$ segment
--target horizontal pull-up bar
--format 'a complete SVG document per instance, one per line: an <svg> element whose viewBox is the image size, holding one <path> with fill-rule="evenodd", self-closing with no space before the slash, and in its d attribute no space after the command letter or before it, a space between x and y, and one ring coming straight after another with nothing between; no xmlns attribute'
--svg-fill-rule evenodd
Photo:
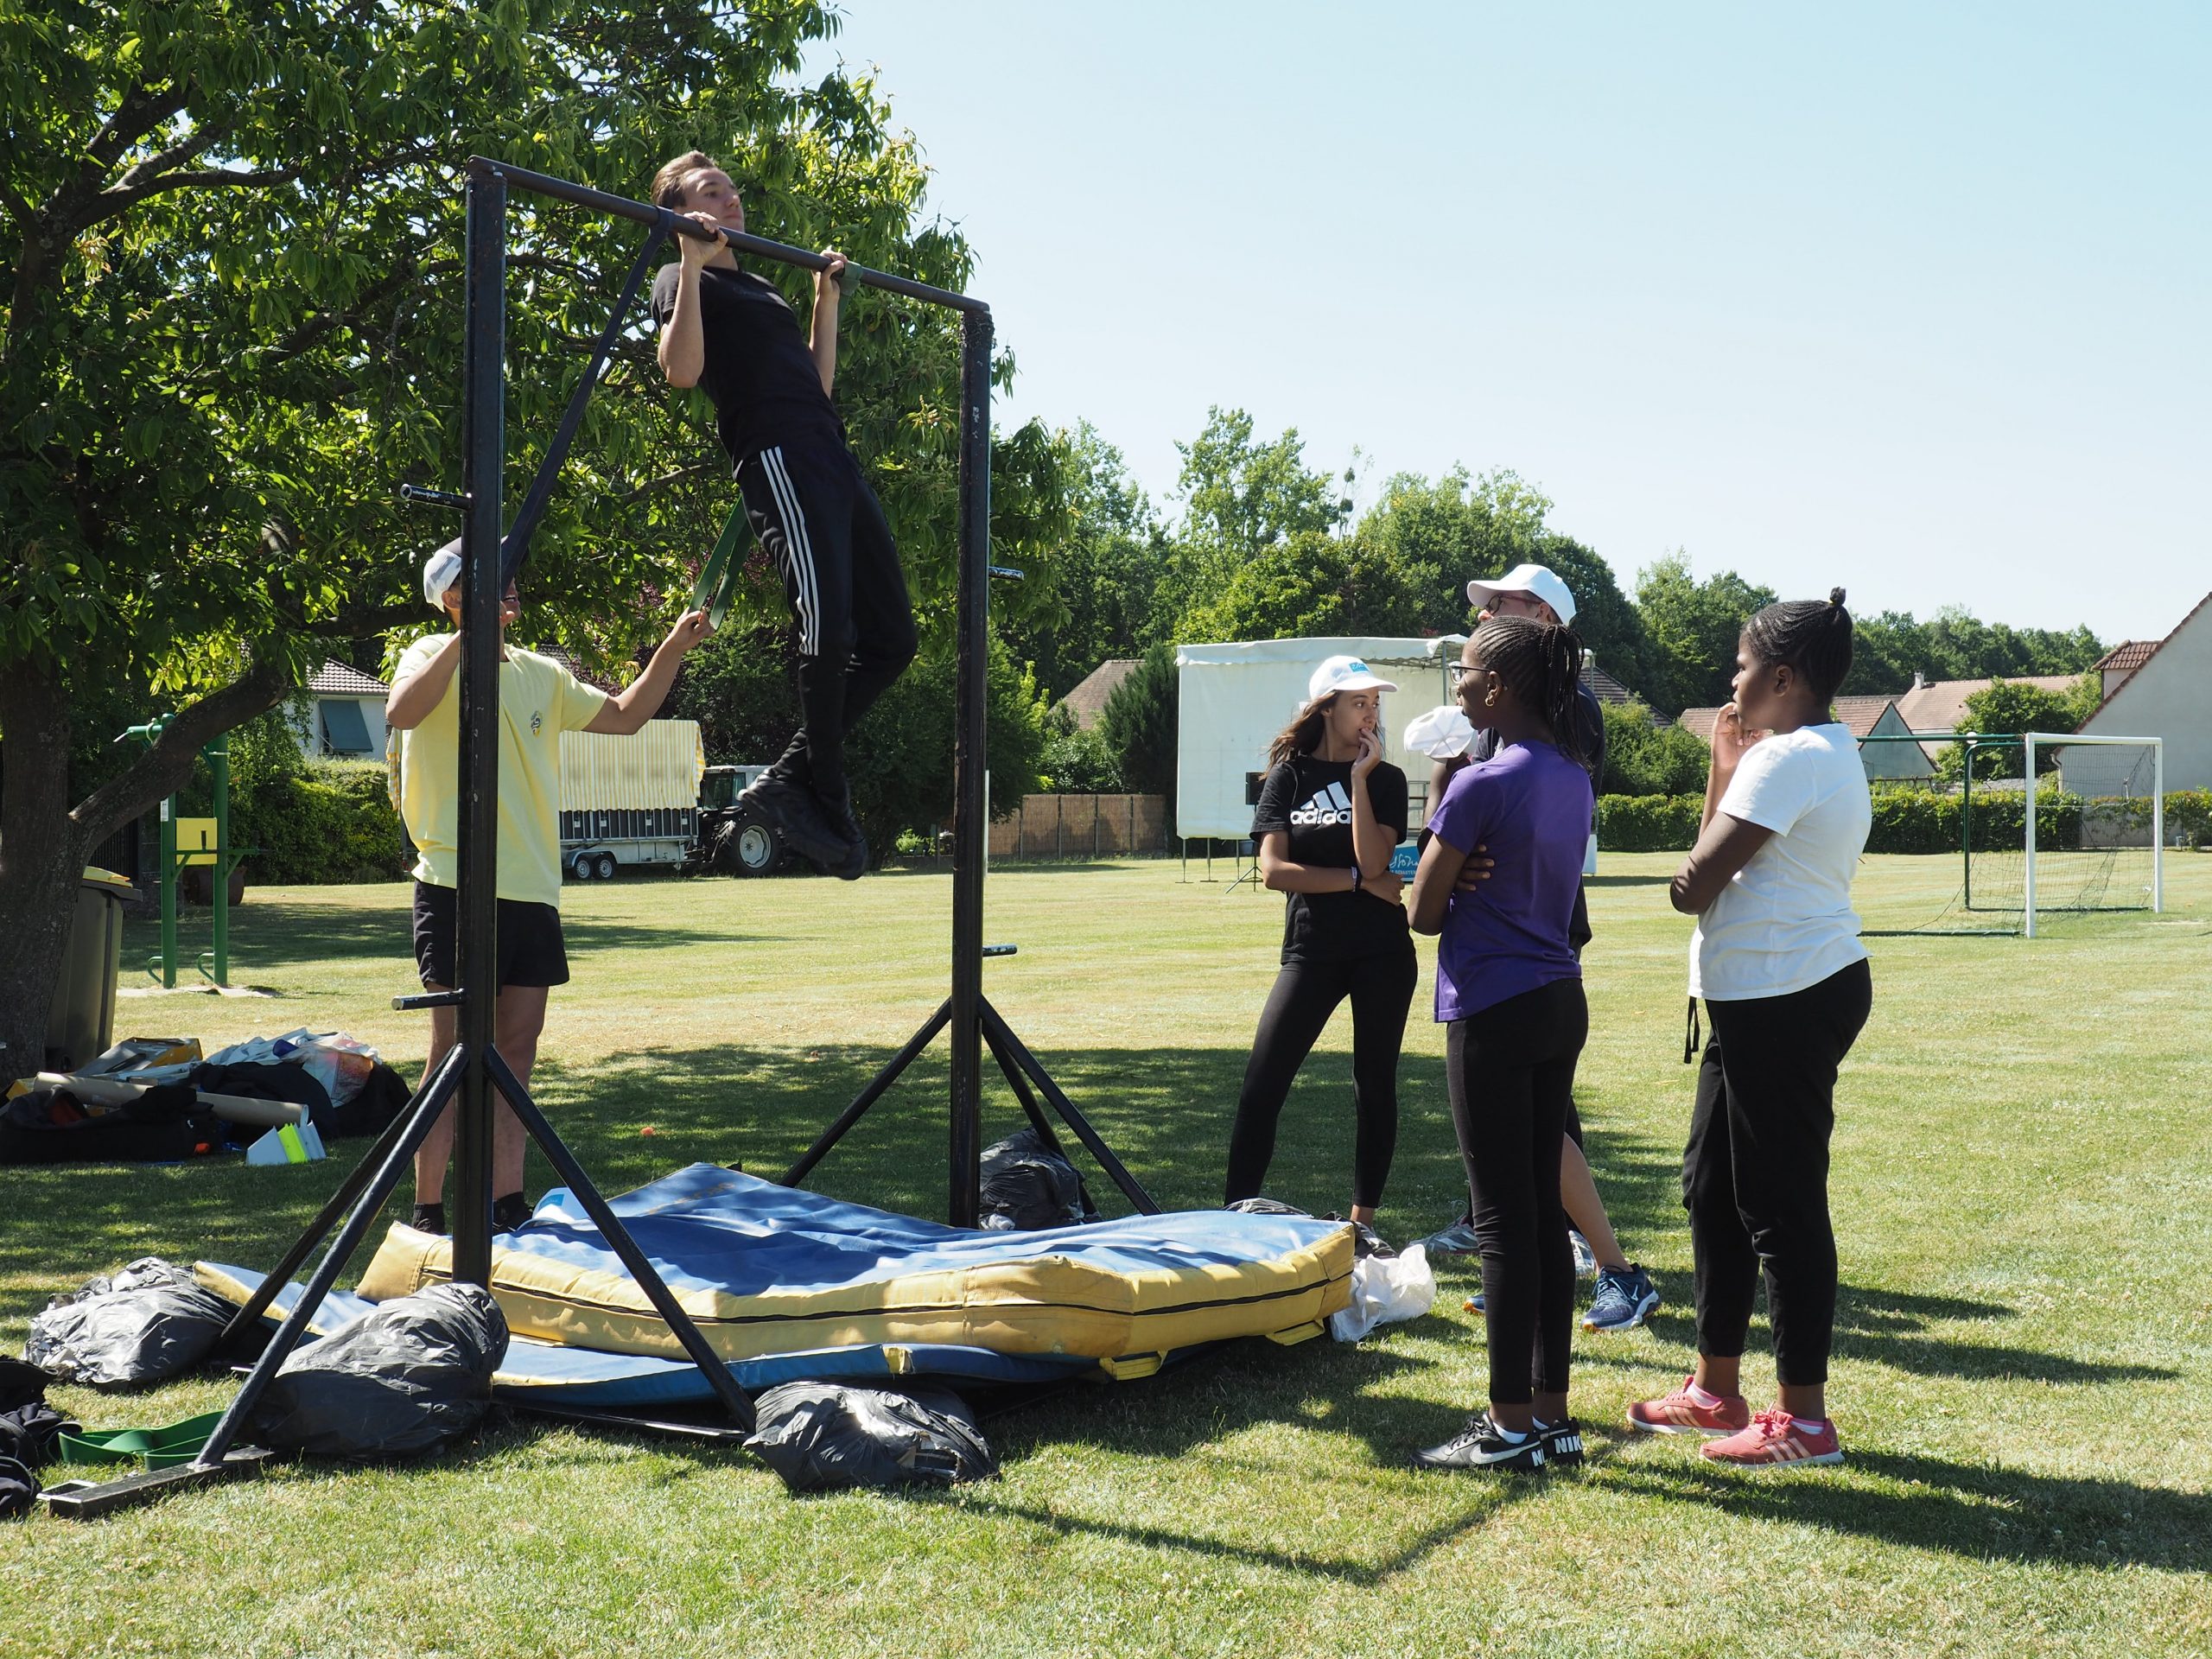
<svg viewBox="0 0 2212 1659"><path fill-rule="evenodd" d="M470 174L480 176L497 175L513 187L641 223L659 225L672 233L709 241L718 236L737 251L749 253L821 272L830 266L826 256L743 232L710 230L685 215L482 156L472 156L467 164ZM988 304L971 296L847 262L842 279L967 312L988 313Z"/></svg>

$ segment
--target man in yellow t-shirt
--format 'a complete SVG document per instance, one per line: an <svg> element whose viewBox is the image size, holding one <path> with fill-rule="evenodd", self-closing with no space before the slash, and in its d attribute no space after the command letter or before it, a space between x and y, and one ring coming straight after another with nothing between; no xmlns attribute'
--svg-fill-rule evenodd
<svg viewBox="0 0 2212 1659"><path fill-rule="evenodd" d="M558 662L503 643L499 693L495 1046L523 1084L528 1084L551 987L569 978L558 912L561 884L558 830L561 734L570 729L614 734L635 734L659 710L683 657L710 632L706 613L691 610L677 622L643 672L622 692L612 696L583 683ZM403 817L419 855L415 869L414 943L422 982L429 991L452 988L454 976L458 783L461 559L456 541L430 555L422 574L425 599L452 619L456 632L424 637L402 655L387 702L386 724L401 733L400 796ZM523 1181L525 1137L518 1119L503 1103L496 1115L493 1159L494 1225L506 1231L528 1218ZM443 1233L442 1186L452 1141L452 1116L444 1115L417 1153L416 1227ZM457 1022L453 1007L435 1007L426 1078L454 1044ZM521 610L512 584L500 607L501 636Z"/></svg>

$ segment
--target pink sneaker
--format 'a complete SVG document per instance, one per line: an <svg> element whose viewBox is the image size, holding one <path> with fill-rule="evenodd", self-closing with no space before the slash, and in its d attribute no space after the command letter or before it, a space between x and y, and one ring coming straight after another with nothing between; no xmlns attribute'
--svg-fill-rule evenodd
<svg viewBox="0 0 2212 1659"><path fill-rule="evenodd" d="M1716 1396L1713 1405L1700 1404L1690 1393L1694 1376L1686 1378L1682 1387L1662 1399L1631 1403L1625 1416L1631 1429L1658 1433L1694 1433L1710 1436L1731 1434L1745 1429L1752 1421L1748 1405L1743 1396Z"/></svg>
<svg viewBox="0 0 2212 1659"><path fill-rule="evenodd" d="M1787 1409L1778 1407L1756 1414L1748 1427L1726 1438L1710 1441L1700 1448L1705 1458L1741 1466L1761 1466L1838 1464L1844 1460L1837 1433L1832 1421L1813 1431L1797 1421Z"/></svg>

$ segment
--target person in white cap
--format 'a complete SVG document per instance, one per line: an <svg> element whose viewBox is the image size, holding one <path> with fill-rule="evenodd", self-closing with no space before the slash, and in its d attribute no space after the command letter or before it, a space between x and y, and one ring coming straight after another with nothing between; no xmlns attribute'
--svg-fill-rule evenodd
<svg viewBox="0 0 2212 1659"><path fill-rule="evenodd" d="M691 610L678 620L642 674L614 696L582 683L560 662L503 642L499 684L495 1047L526 1086L552 987L569 977L559 915L561 868L558 829L561 734L570 729L624 735L641 729L663 704L683 658L710 632L706 613ZM413 934L419 975L427 991L453 988L457 918L458 691L454 680L461 658L460 543L454 541L429 555L422 572L423 597L453 620L454 632L425 636L407 649L396 669L386 709L387 725L400 734L399 777L401 812L416 848ZM493 1166L494 1222L504 1231L529 1217L523 1195L525 1135L518 1120L503 1104L495 1117ZM416 1227L443 1233L442 1189L453 1135L449 1113L435 1125L416 1155ZM427 1077L455 1040L454 1010L432 1008ZM516 588L510 583L500 612L501 636L521 613Z"/></svg>
<svg viewBox="0 0 2212 1659"><path fill-rule="evenodd" d="M1264 885L1287 894L1281 970L1262 1015L1240 1095L1230 1142L1224 1198L1230 1204L1259 1196L1274 1153L1278 1120L1295 1074L1336 1008L1348 998L1352 1007L1354 1141L1350 1218L1364 1230L1363 1246L1384 1249L1370 1232L1395 1151L1398 1120L1396 1077L1403 1033L1419 970L1391 855L1408 827L1408 788L1403 771L1382 760L1380 695L1397 689L1355 657L1335 655L1315 669L1298 715L1273 741L1252 830Z"/></svg>
<svg viewBox="0 0 2212 1659"><path fill-rule="evenodd" d="M1642 1325L1662 1304L1647 1269L1629 1260L1611 1227L1584 1154L1580 1115L1570 1107L1562 1158L1562 1196L1570 1220L1594 1257L1598 1279L1582 1327L1593 1332L1624 1332ZM1493 581L1469 581L1465 591L1481 621L1497 616L1519 616L1557 626L1570 625L1578 609L1571 592L1561 578L1546 566L1524 562ZM1602 777L1606 745L1603 708L1584 674L1577 687L1577 737L1583 759L1595 785ZM1427 799L1440 804L1449 780L1462 766L1493 757L1498 747L1495 731L1478 731L1464 754L1434 763ZM1578 889L1568 936L1578 954L1592 936L1586 898ZM1462 1223L1471 1237L1471 1212ZM1480 880L1486 867L1476 867L1471 874ZM1458 1237L1459 1228L1442 1236Z"/></svg>

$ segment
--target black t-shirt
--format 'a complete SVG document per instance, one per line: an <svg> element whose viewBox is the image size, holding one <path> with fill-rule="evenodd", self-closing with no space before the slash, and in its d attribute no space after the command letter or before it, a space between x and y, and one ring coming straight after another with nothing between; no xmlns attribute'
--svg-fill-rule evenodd
<svg viewBox="0 0 2212 1659"><path fill-rule="evenodd" d="M1355 865L1350 765L1300 754L1270 770L1262 787L1251 831L1255 840L1272 833L1286 834L1293 862L1349 869ZM1405 909L1363 892L1347 891L1287 894L1282 961L1341 961L1412 948ZM1377 763L1367 775L1367 791L1375 817L1395 842L1405 838L1409 796L1404 772L1387 763Z"/></svg>
<svg viewBox="0 0 2212 1659"><path fill-rule="evenodd" d="M1602 703L1586 682L1577 685L1576 725L1580 753L1579 758L1592 779L1593 789L1600 784L1604 772L1606 737ZM1592 936L1588 918L1586 895L1578 886L1569 929L1569 939L1578 954ZM1471 762L1492 759L1499 746L1495 730L1478 730L1467 755Z"/></svg>
<svg viewBox="0 0 2212 1659"><path fill-rule="evenodd" d="M700 383L716 409L720 437L734 465L750 454L786 441L816 438L843 442L843 427L827 393L795 313L775 285L746 270L708 265L698 275L704 363ZM650 302L655 321L664 327L673 314L681 267L671 264L658 272Z"/></svg>

